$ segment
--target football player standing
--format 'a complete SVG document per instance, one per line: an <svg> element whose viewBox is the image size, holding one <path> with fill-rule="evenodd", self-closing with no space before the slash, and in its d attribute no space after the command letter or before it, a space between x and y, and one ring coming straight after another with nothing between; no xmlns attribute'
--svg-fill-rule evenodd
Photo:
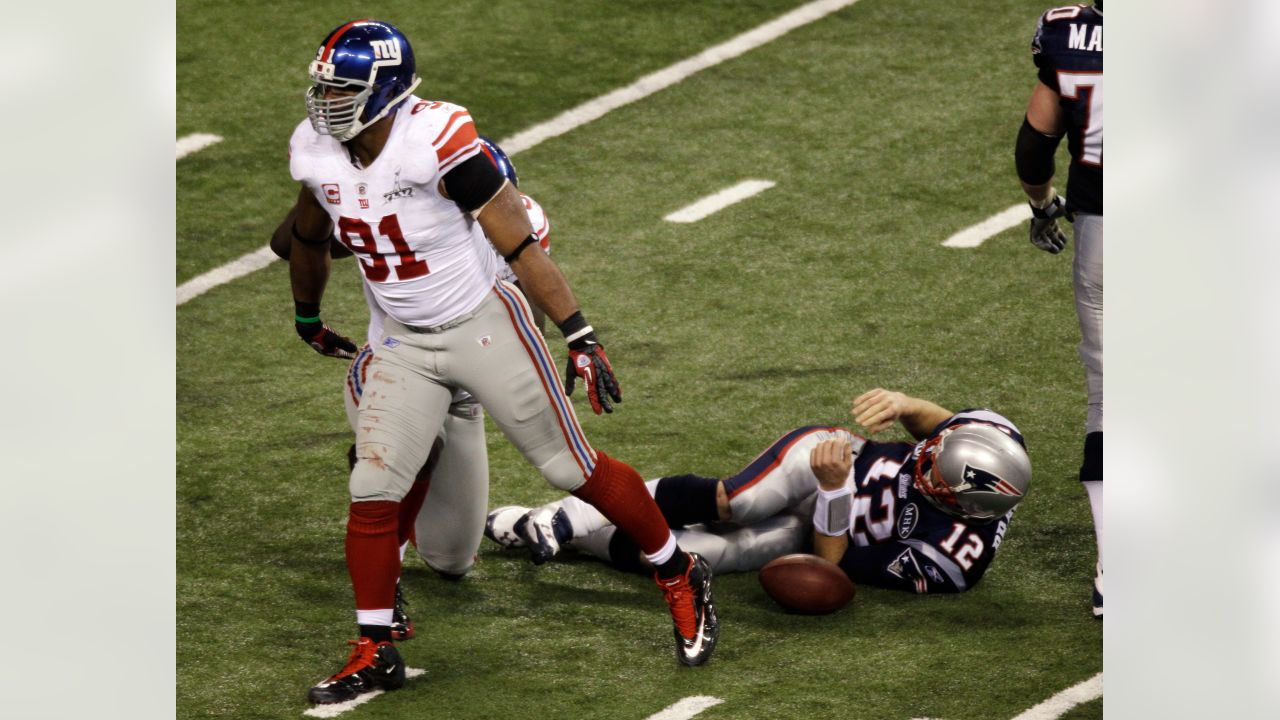
<svg viewBox="0 0 1280 720"><path fill-rule="evenodd" d="M442 428L433 440L431 453L407 495L401 500L398 536L402 563L409 544L413 544L424 562L444 579L459 580L473 567L486 517L489 481L488 459L481 405L465 391L457 390ZM352 433L356 432L358 406L375 348L381 342L385 315L367 288L363 289L370 316L366 344L357 351L349 366L342 387L343 400ZM543 252L550 253L550 221L537 201L521 192L520 197ZM413 638L415 628L404 607L407 603L397 582L391 629L393 641ZM479 135L482 150L510 183L519 190L515 165L496 142ZM277 256L288 261L292 246L291 232L297 209L291 210L273 233L270 246ZM335 238L330 237L330 253L333 259L351 257L352 253ZM498 260L498 278L519 286L518 279L505 261ZM544 332L544 315L536 308L531 308L539 333ZM349 446L348 471L355 465L355 445Z"/></svg>
<svg viewBox="0 0 1280 720"><path fill-rule="evenodd" d="M1032 209L1029 238L1035 246L1053 254L1061 253L1067 242L1056 221L1062 216L1072 222L1076 246L1073 267L1074 293L1082 339L1078 349L1086 371L1088 408L1083 456L1079 477L1089 497L1096 535L1098 558L1093 593L1093 614L1103 617L1103 103L1103 2L1099 0L1092 6L1074 5L1050 9L1041 16L1030 47L1038 75L1017 140L1015 154L1017 172ZM1071 158L1065 202L1054 190L1054 152L1065 133Z"/></svg>
<svg viewBox="0 0 1280 720"><path fill-rule="evenodd" d="M347 563L355 593L359 638L345 666L309 691L311 703L341 702L373 689L402 687L405 667L391 640L395 585L400 569L398 542L400 507L431 449L422 439L437 435L457 388L471 393L524 456L551 484L582 498L634 538L654 567L674 619L677 659L684 665L700 665L710 658L719 633L711 592L711 570L703 560L680 549L637 471L589 445L566 395L581 378L594 412L609 412L622 395L609 361L558 267L542 252L524 252L538 241L518 193L484 154L469 112L457 105L412 96L419 83L410 41L394 26L375 20L356 20L339 26L324 38L308 71L313 84L306 94L307 117L290 140L290 174L301 183L291 235L290 270L298 335L321 354L349 357L356 347L320 320L320 304L330 267L329 227L360 261L365 288L386 315L382 340L374 350L360 402L346 544ZM512 268L529 296L559 328L569 346L565 392L522 292L495 278L498 260L492 246Z"/></svg>

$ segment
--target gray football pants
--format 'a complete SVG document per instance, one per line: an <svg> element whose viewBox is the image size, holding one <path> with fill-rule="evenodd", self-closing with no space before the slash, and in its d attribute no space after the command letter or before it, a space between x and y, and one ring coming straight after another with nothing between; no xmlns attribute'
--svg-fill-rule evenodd
<svg viewBox="0 0 1280 720"><path fill-rule="evenodd" d="M417 551L429 567L439 572L454 575L464 575L473 567L482 537L486 518L489 477L482 407L470 397L452 404L437 438L443 443L430 480L427 493L415 521L415 543ZM367 344L357 356L348 372L343 394L347 418L354 434L357 427L358 404L368 377L368 368L373 356ZM423 438L422 442L431 448L436 438Z"/></svg>
<svg viewBox="0 0 1280 720"><path fill-rule="evenodd" d="M708 561L714 574L757 570L775 558L803 551L806 540L812 532L812 524L806 519L807 515L784 512L746 527L714 531L702 525L671 530L682 549L698 554ZM612 561L609 550L616 527L609 526L572 541L573 547L606 561Z"/></svg>
<svg viewBox="0 0 1280 720"><path fill-rule="evenodd" d="M1075 253L1073 265L1073 278L1076 307L1081 330L1080 356L1085 368L1088 397L1087 433L1103 431L1103 221L1101 215L1077 213L1073 224L1075 244Z"/></svg>
<svg viewBox="0 0 1280 720"><path fill-rule="evenodd" d="M356 427L356 465L351 474L350 491L353 502L403 499L428 456L432 444L423 439L436 437L444 424L455 388L466 390L479 402L499 428L551 485L569 492L583 485L593 472L597 455L587 442L557 374L557 369L535 325L523 295L511 285L501 281L484 301L471 312L435 329L410 328L388 318L384 325L384 340L375 350L359 405Z"/></svg>

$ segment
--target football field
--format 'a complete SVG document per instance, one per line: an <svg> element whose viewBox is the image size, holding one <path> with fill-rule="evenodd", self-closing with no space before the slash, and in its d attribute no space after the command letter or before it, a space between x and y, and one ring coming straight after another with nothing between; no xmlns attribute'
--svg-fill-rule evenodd
<svg viewBox="0 0 1280 720"><path fill-rule="evenodd" d="M1007 719L1100 718L1102 701L1036 705L1102 672L1102 625L1089 613L1095 546L1087 499L1076 478L1085 421L1085 391L1071 287L1070 251L1053 257L1030 246L1022 223L969 248L943 247L945 239L1022 201L1013 166L1013 144L1035 76L1028 46L1042 2L994 0L978 5L927 0L859 0L775 34L743 35L805 5L799 0L668 2L378 2L179 3L177 7L177 131L222 138L177 160L177 287L262 248L298 193L285 158L288 138L305 113L306 68L324 34L357 13L395 23L414 44L423 96L469 107L481 134L517 141L520 188L547 209L553 251L616 368L626 399L611 416L593 416L579 388L573 399L591 443L653 477L683 473L731 475L786 430L805 424L849 425L849 400L873 386L898 389L954 409L987 406L1013 419L1026 437L1034 470L1033 482L983 583L962 596L918 596L862 587L852 605L826 618L789 615L766 597L754 573L718 577L715 592L723 629L714 660L695 670L676 666L667 610L653 582L574 555L541 567L484 541L475 570L460 583L442 581L410 552L402 581L419 637L399 646L409 667L424 670L404 687L340 714L344 718L649 718L691 696L720 700L668 718ZM308 687L340 667L353 632L353 599L343 557L349 431L340 393L347 363L319 356L295 337L287 264L274 262L187 299L177 307L177 714L183 718L300 718ZM535 505L559 496L488 423L492 505ZM322 307L326 322L361 343L368 318L354 265L337 260ZM532 141L519 134L673 66L666 86ZM752 179L773 185L688 223L663 219L698 200ZM680 66L709 48L745 37L727 57ZM552 328L549 346L561 363L563 343Z"/></svg>

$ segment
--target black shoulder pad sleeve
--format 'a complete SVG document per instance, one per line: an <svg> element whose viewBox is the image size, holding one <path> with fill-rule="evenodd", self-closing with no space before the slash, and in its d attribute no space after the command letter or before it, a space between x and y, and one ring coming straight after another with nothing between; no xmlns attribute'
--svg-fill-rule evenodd
<svg viewBox="0 0 1280 720"><path fill-rule="evenodd" d="M445 175L443 180L448 196L465 211L470 212L481 207L494 197L506 180L493 163L484 153L478 153L470 158L458 164Z"/></svg>

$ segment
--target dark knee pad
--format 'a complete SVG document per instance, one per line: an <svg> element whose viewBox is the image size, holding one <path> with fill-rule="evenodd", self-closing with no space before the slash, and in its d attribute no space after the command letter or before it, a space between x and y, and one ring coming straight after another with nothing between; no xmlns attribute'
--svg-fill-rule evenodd
<svg viewBox="0 0 1280 720"><path fill-rule="evenodd" d="M692 524L717 522L719 518L716 500L716 489L719 479L690 474L685 475L665 477L658 480L655 491L655 500L670 528L679 528Z"/></svg>
<svg viewBox="0 0 1280 720"><path fill-rule="evenodd" d="M1103 481L1103 431L1087 433L1084 448L1084 458L1079 473L1080 482L1097 481Z"/></svg>

